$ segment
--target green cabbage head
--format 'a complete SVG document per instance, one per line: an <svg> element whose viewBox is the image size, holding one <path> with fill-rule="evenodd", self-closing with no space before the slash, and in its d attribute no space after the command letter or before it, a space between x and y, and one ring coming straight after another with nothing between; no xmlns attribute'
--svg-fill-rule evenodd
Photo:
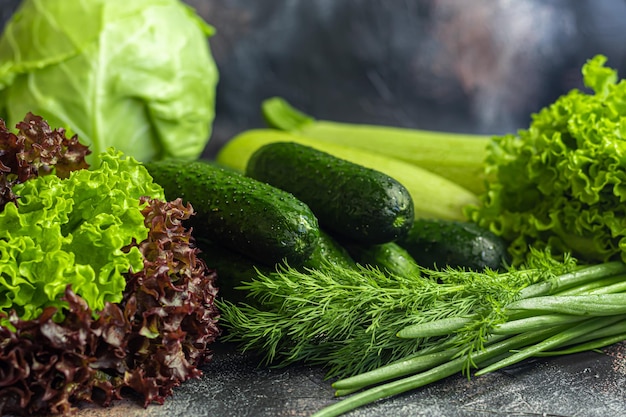
<svg viewBox="0 0 626 417"><path fill-rule="evenodd" d="M92 158L112 147L141 161L170 157L195 158L201 154L209 140L214 113L215 86L219 75L207 41L214 30L189 7L176 0L25 0L8 23L0 40L0 116L12 127L29 112L41 116L54 126L64 127L70 134L77 134L82 142L90 146Z"/></svg>

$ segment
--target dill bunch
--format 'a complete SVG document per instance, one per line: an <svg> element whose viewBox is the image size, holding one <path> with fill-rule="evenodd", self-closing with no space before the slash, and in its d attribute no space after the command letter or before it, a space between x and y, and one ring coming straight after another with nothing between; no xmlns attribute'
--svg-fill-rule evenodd
<svg viewBox="0 0 626 417"><path fill-rule="evenodd" d="M466 368L471 365L471 353L482 348L491 328L506 321L505 306L518 298L521 291L530 285L549 281L576 268L576 261L569 257L557 262L548 252L537 251L526 266L501 273L489 270L479 272L448 268L437 270L419 268L420 273L410 277L391 275L370 266L360 266L355 270L328 263L319 268L304 271L284 266L269 274L261 274L237 288L246 293L250 303L234 304L224 300L219 301L222 328L226 329L224 340L238 343L243 351L261 352L263 363L281 367L298 361L326 367L328 378L356 375L417 354L454 347L467 357ZM463 326L454 334L406 338L398 338L398 331L417 325L423 326L444 319L455 320Z"/></svg>

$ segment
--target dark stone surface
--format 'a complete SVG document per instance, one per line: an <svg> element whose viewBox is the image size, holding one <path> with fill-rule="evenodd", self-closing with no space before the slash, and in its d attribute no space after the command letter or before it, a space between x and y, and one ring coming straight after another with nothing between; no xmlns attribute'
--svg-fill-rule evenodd
<svg viewBox="0 0 626 417"><path fill-rule="evenodd" d="M605 353L590 352L546 360L527 361L522 365L469 380L458 375L400 396L378 402L347 414L346 417L374 417L383 416L406 417L505 417L539 416L550 417L614 417L626 415L626 345L618 344L606 349ZM261 368L253 357L235 352L229 345L217 345L214 361L203 368L205 374L201 379L188 381L175 390L175 394L161 406L155 405L144 409L128 399L108 409L86 407L80 410L76 417L265 417L308 416L335 401L332 390L321 369L304 366L294 366L283 369Z"/></svg>

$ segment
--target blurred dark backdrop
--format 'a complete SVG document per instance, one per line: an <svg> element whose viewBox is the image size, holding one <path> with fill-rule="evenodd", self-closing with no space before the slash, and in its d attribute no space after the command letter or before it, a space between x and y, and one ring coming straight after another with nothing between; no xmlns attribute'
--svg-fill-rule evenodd
<svg viewBox="0 0 626 417"><path fill-rule="evenodd" d="M209 157L228 139L244 129L263 126L259 111L260 101L275 94L284 97L297 107L319 118L441 130L498 134L528 126L529 115L573 87L582 88L580 69L585 60L599 53L608 55L608 65L623 71L626 67L626 2L619 0L392 0L185 0L218 31L210 42L220 73L213 135L206 152ZM20 0L0 0L0 22L6 22Z"/></svg>

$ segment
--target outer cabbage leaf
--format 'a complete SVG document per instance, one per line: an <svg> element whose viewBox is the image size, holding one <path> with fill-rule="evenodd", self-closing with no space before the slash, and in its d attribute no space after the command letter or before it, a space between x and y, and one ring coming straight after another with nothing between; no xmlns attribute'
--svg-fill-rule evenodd
<svg viewBox="0 0 626 417"><path fill-rule="evenodd" d="M7 25L0 41L0 116L12 127L29 112L40 115L52 125L63 127L72 134L77 134L93 153L87 160L91 165L99 153L113 147L141 161L173 156L192 159L200 155L209 139L214 112L215 89L218 73L207 40L214 31L191 9L178 0L25 0Z"/></svg>
<svg viewBox="0 0 626 417"><path fill-rule="evenodd" d="M472 220L511 241L509 250L518 265L526 258L530 246L540 248L551 247L554 253L573 252L580 260L603 261L619 257L626 261L626 81L618 81L617 72L604 66L607 58L599 55L586 62L582 69L585 85L590 88L590 93L574 89L534 115L528 130L493 138L486 161L487 191L481 198L483 206L468 208L467 213Z"/></svg>
<svg viewBox="0 0 626 417"><path fill-rule="evenodd" d="M0 214L0 311L7 313L13 308L22 319L37 318L46 306L63 307L66 303L61 299L69 283L75 292L83 298L94 311L101 311L107 301L116 302L121 300L125 284L124 274L143 269L143 257L137 248L122 249L133 242L145 240L148 232L142 212L141 197L164 198L162 189L154 183L143 165L130 157L122 158L122 154L110 151L101 155L101 164L97 169L73 171L66 180L53 175L34 178L15 186L14 190L18 197L18 203L8 203Z"/></svg>

